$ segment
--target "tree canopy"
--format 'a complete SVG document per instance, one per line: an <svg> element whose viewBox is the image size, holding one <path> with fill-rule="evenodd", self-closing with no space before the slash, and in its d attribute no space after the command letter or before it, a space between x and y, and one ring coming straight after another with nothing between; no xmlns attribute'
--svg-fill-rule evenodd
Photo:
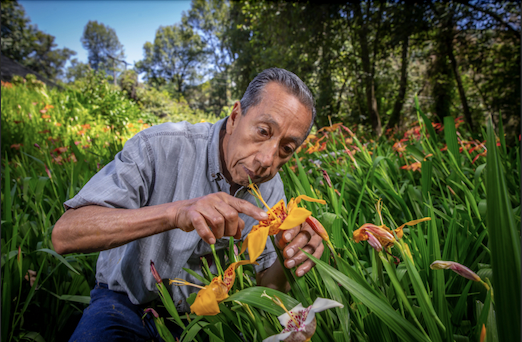
<svg viewBox="0 0 522 342"><path fill-rule="evenodd" d="M118 38L114 29L96 21L89 21L86 25L81 39L82 45L88 52L88 61L90 66L95 70L103 70L107 72L115 72L117 60L121 60L125 57L123 47Z"/></svg>

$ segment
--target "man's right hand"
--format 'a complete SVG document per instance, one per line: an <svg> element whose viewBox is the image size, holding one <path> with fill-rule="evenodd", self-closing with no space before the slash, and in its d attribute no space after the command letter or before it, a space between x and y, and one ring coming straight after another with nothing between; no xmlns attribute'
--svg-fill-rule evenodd
<svg viewBox="0 0 522 342"><path fill-rule="evenodd" d="M266 212L247 201L242 199L236 198L224 192L211 194L193 199L176 202L174 218L173 226L187 232L196 230L201 238L207 243L212 244L224 236L232 236L237 239L241 238L241 233L244 227L244 221L237 215L241 213L245 214L259 221L269 219Z"/></svg>

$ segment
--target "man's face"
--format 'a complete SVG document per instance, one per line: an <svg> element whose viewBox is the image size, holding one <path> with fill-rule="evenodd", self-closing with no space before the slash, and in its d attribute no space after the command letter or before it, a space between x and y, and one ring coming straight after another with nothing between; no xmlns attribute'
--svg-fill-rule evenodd
<svg viewBox="0 0 522 342"><path fill-rule="evenodd" d="M284 164L290 159L293 153L304 139L311 122L312 114L296 97L287 93L284 87L273 82L265 86L263 97L259 104L249 109L247 115L241 115L241 110L239 102L235 104L226 126L226 134L223 140L223 147L224 173L226 178L237 184L245 186L249 184L249 177L255 183L265 182L273 178Z"/></svg>

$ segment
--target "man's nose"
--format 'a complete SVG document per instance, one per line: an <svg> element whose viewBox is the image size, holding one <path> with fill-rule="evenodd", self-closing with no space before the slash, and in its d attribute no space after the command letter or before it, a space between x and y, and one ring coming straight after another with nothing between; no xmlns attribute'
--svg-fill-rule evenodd
<svg viewBox="0 0 522 342"><path fill-rule="evenodd" d="M257 161L259 162L260 166L264 168L268 168L272 166L277 155L277 152L278 148L277 143L271 142L270 143L266 143L262 145L259 151L256 156Z"/></svg>

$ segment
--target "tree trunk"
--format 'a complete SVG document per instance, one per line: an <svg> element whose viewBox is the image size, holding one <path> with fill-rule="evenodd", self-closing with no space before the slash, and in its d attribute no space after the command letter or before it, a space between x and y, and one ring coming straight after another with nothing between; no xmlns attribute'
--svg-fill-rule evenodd
<svg viewBox="0 0 522 342"><path fill-rule="evenodd" d="M378 112L377 103L375 96L374 76L371 72L371 66L367 36L367 23L365 23L362 16L360 3L355 4L355 14L361 26L359 32L361 48L361 59L364 73L366 98L370 122L374 133L378 136L380 136L382 132L380 117Z"/></svg>
<svg viewBox="0 0 522 342"><path fill-rule="evenodd" d="M408 34L405 34L402 43L401 66L401 76L398 95L396 99L392 113L385 130L393 127L397 125L400 121L400 114L402 110L405 96L407 88L408 79L408 75L407 70L409 63L408 55L409 43L409 38Z"/></svg>
<svg viewBox="0 0 522 342"><path fill-rule="evenodd" d="M457 62L453 52L453 42L452 44L453 35L449 35L447 39L447 50L449 59L450 59L453 71L457 84L457 86L462 105L463 111L464 116L466 121L469 125L471 130L473 130L473 124L471 115L468 104L467 99L458 68Z"/></svg>

